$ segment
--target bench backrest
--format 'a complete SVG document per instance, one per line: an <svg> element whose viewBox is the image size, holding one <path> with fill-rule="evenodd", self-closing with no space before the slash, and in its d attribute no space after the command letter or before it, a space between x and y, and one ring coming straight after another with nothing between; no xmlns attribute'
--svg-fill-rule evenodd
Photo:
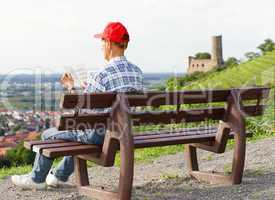
<svg viewBox="0 0 275 200"><path fill-rule="evenodd" d="M263 99L267 98L269 93L270 88L264 87L258 88L227 89L219 90L186 91L166 92L156 92L134 93L125 93L125 97L127 102L127 107L141 107L145 106L154 107L171 105L174 106L172 110L158 111L139 111L133 112L127 109L132 119L133 125L163 124L192 122L198 122L208 120L223 120L226 112L226 106L215 106L211 103L216 103L227 102L233 91L238 95L237 104L243 105L240 108L245 116L254 116L261 115L264 109ZM82 94L68 94L64 95L61 101L61 109L74 109L77 111L73 114L62 115L60 121L59 130L94 128L100 126L104 126L112 121L111 113L98 112L87 114L79 114L77 109L99 109L112 107L113 109L118 103L117 97L118 93L113 93ZM181 105L185 104L193 105L196 104L207 104L200 108L188 109L181 109ZM246 101L250 102L249 105L245 105Z"/></svg>
<svg viewBox="0 0 275 200"><path fill-rule="evenodd" d="M134 144L132 130L132 125L164 124L177 123L198 122L208 120L220 120L227 121L233 124L244 123L244 117L262 115L264 108L262 100L267 98L270 89L262 87L260 88L249 88L237 89L215 90L189 91L165 92L126 93L108 93L86 94L65 94L61 103L61 109L75 109L75 114L63 114L60 119L59 130L85 129L100 128L104 127L108 130L102 147L102 151L100 155L87 158L94 161L103 166L113 166L117 150L120 148L121 162L133 162L133 152ZM161 110L157 111L152 110L148 111L132 111L131 107L142 107L144 106L151 107L166 106L171 106L172 110L166 111ZM79 109L94 109L111 108L111 112L96 112L88 114L83 114L79 113ZM181 109L181 106L186 104L190 106L201 104L206 104L203 106L200 105L195 108ZM222 103L226 104L220 107L213 105Z"/></svg>

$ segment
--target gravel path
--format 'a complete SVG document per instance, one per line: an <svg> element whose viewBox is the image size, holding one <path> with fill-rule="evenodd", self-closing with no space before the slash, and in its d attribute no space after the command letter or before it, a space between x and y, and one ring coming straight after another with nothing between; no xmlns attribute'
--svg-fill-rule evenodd
<svg viewBox="0 0 275 200"><path fill-rule="evenodd" d="M209 199L213 200L228 199L259 199L263 200L268 199L275 199L275 138L271 138L248 144L247 151L246 167L243 182L244 184L233 186L210 185L192 180L185 175L185 169L183 157L183 153L179 153L174 155L163 156L149 163L137 164L135 167L135 172L133 196L132 200L188 200ZM49 189L42 191L23 191L12 186L9 177L0 182L0 200L14 200L18 199L23 200L61 200L65 199L76 200L88 200L89 198L79 195L73 184L74 177L71 177L69 185L59 189ZM201 163L201 170L213 170L218 171L230 169L232 156L231 150L224 154L218 155L202 151L198 151ZM90 181L94 187L103 185L107 188L114 189L118 179L118 168L114 167L108 168L94 167L89 169Z"/></svg>

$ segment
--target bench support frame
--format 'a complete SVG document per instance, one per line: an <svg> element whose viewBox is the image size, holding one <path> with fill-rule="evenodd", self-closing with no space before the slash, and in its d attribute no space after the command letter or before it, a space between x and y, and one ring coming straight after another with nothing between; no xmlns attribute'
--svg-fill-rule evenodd
<svg viewBox="0 0 275 200"><path fill-rule="evenodd" d="M76 175L77 183L79 187L79 193L102 200L127 200L131 199L131 195L133 182L134 168L134 146L131 123L130 122L130 118L128 110L129 108L127 100L124 94L118 94L116 104L113 108L112 118L112 122L109 127L105 137L102 152L97 158L87 155L77 156L74 158L75 162L75 171ZM112 166L114 163L116 152L119 148L120 154L120 173L118 191L117 193L103 190L94 189L89 186L89 181L87 169L86 160L92 160L104 166Z"/></svg>
<svg viewBox="0 0 275 200"><path fill-rule="evenodd" d="M224 119L219 126L218 132L215 141L210 143L200 144L191 144L185 146L185 157L188 173L192 177L200 181L207 182L213 184L239 184L242 182L242 178L243 174L245 161L246 143L245 117L241 110L243 106L240 98L240 94L238 90L232 90L227 102L227 107ZM217 153L224 153L225 151L226 145L230 131L231 128L235 132L234 138L235 142L233 158L232 165L232 171L230 175L226 175L215 173L203 172L199 171L199 167L197 157L196 148L198 148L212 152Z"/></svg>

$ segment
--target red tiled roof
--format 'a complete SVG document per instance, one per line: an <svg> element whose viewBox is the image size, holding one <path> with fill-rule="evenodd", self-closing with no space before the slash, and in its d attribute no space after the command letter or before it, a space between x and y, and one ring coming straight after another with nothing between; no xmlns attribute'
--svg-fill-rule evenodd
<svg viewBox="0 0 275 200"><path fill-rule="evenodd" d="M37 139L37 138L40 134L41 133L34 132L30 132L26 138L24 139L27 140L33 140Z"/></svg>

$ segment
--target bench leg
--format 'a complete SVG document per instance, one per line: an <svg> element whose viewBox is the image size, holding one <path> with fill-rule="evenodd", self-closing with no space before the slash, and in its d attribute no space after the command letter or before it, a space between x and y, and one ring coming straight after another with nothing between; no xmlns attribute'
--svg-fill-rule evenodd
<svg viewBox="0 0 275 200"><path fill-rule="evenodd" d="M204 172L198 171L198 165L196 151L196 147L190 146L192 145L187 145L185 151L185 155L188 172L189 175L194 178L200 181L206 182L212 184L225 184L229 185L236 184L240 184L242 181L243 174L245 161L246 141L245 135L235 134L235 142L233 158L232 167L232 171L230 175L225 175L222 173L214 173Z"/></svg>
<svg viewBox="0 0 275 200"><path fill-rule="evenodd" d="M75 157L75 172L77 183L79 187L79 192L84 195L95 198L95 199L106 200L130 200L131 198L132 187L133 183L134 167L134 152L133 148L125 148L125 146L121 145L120 148L120 157L121 161L120 166L120 176L119 181L118 192L113 192L107 191L103 189L96 189L89 187L89 183L87 169L86 160L82 159L78 157Z"/></svg>
<svg viewBox="0 0 275 200"><path fill-rule="evenodd" d="M233 184L240 184L242 181L243 174L245 163L246 142L246 138L245 135L243 136L236 134L235 137L235 144L233 158L232 170L231 179Z"/></svg>
<svg viewBox="0 0 275 200"><path fill-rule="evenodd" d="M76 182L78 186L85 186L89 185L89 181L87 165L87 161L77 157L76 155L74 158L75 172L75 174Z"/></svg>
<svg viewBox="0 0 275 200"><path fill-rule="evenodd" d="M133 183L134 169L134 152L133 148L126 148L123 146L121 146L120 151L120 156L121 160L120 167L120 177L119 181L118 198L120 200L129 200L131 199L131 195Z"/></svg>
<svg viewBox="0 0 275 200"><path fill-rule="evenodd" d="M134 162L133 149L123 148L125 147L121 146L120 151L121 160L120 169L120 176L119 181L118 192L113 192L107 191L103 189L96 189L89 187L89 183L87 169L86 160L76 157L75 160L75 169L76 179L79 187L79 191L81 194L101 200L129 200L131 199L131 195L133 182L133 176Z"/></svg>
<svg viewBox="0 0 275 200"><path fill-rule="evenodd" d="M117 194L115 193L102 190L96 189L89 187L89 181L87 165L87 160L79 158L80 157L75 156L74 158L75 170L75 176L77 185L79 189L79 192L80 194L95 198L95 199L108 200L117 200Z"/></svg>
<svg viewBox="0 0 275 200"><path fill-rule="evenodd" d="M196 147L189 145L185 145L185 158L187 169L188 174L190 175L190 172L194 171L198 171L199 169L198 165L197 156Z"/></svg>

